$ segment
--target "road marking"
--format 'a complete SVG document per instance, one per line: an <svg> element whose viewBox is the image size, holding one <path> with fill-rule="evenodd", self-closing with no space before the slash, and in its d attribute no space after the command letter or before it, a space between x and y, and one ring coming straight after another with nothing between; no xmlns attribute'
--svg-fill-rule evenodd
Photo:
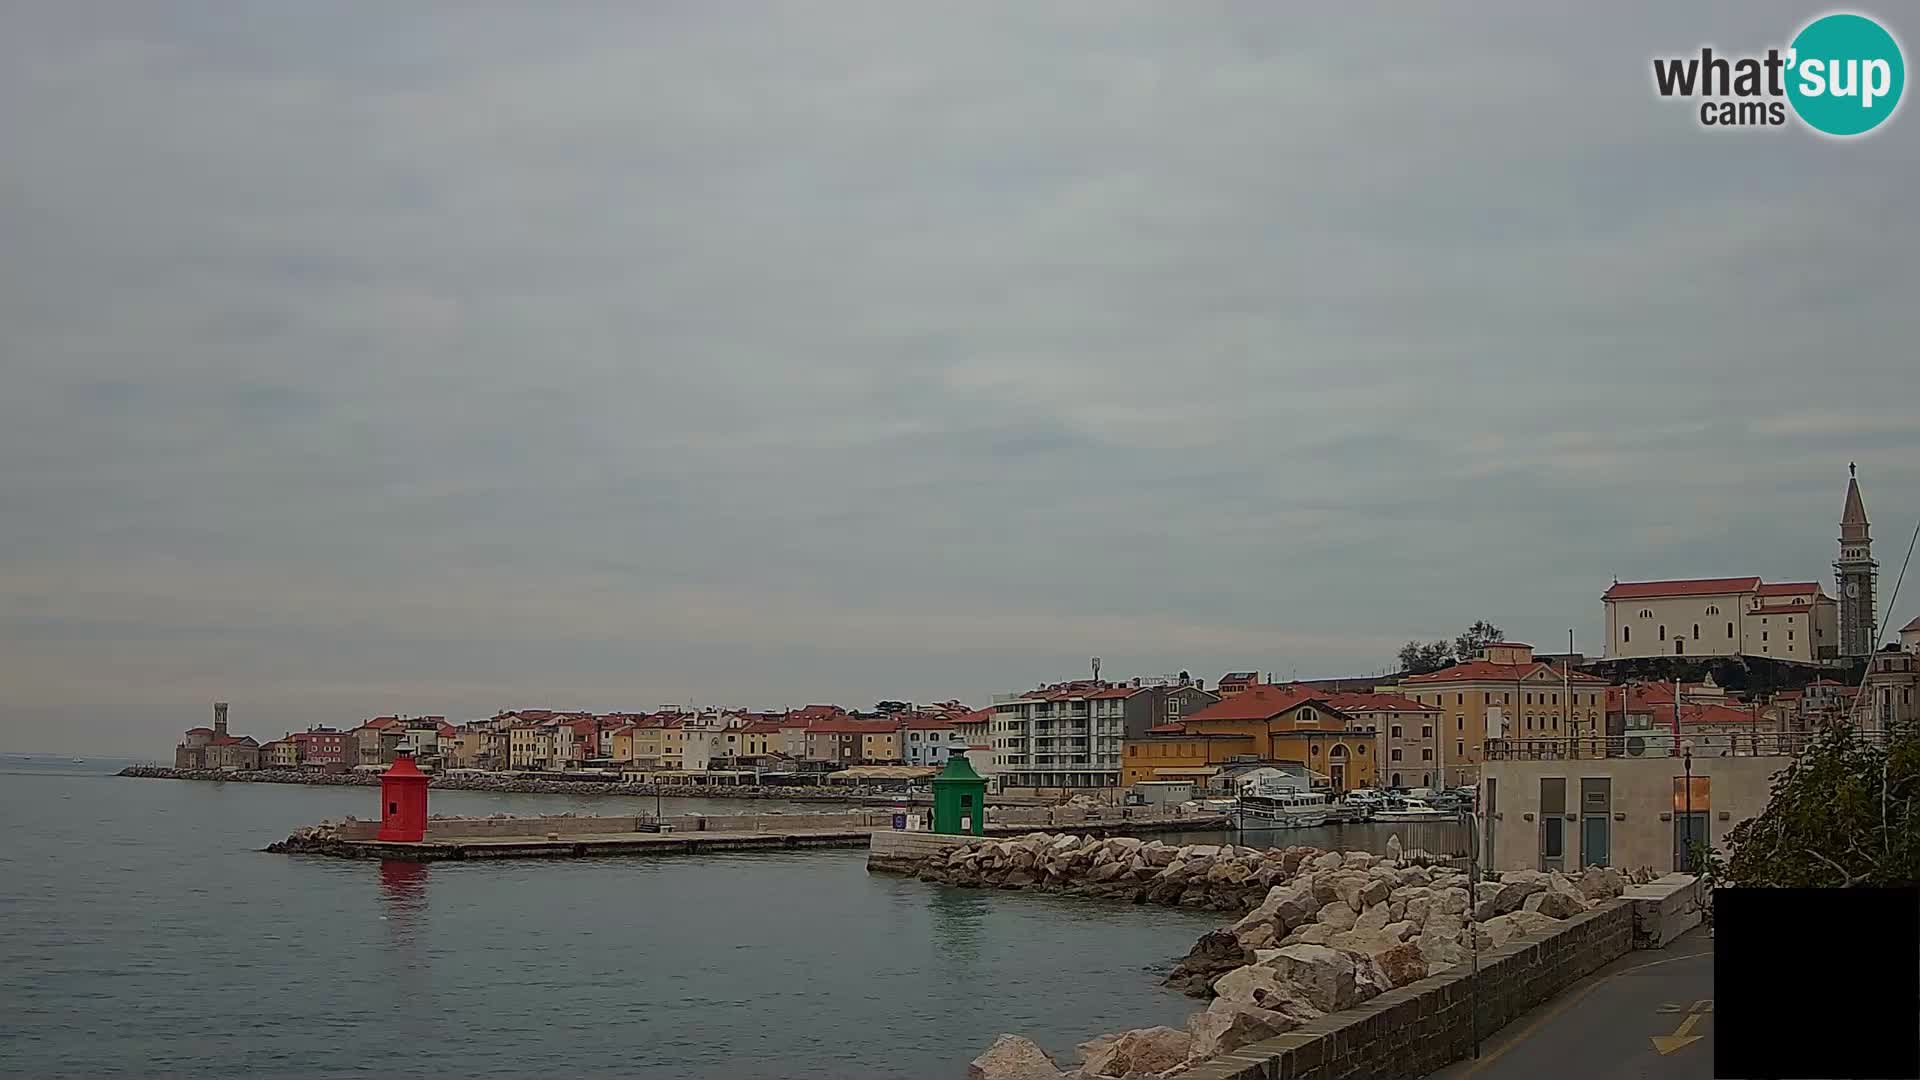
<svg viewBox="0 0 1920 1080"><path fill-rule="evenodd" d="M1665 1056L1698 1041L1704 1037L1690 1034L1703 1016L1703 1012L1690 1012L1671 1036L1650 1036L1654 1048L1660 1055Z"/></svg>
<svg viewBox="0 0 1920 1080"><path fill-rule="evenodd" d="M1558 1001L1556 1005L1518 1031L1511 1039L1478 1060L1461 1074L1462 1079L1474 1076L1497 1060L1513 1047L1523 1042L1540 1028L1563 1013L1594 990L1618 977L1665 964L1712 955L1711 948L1664 958L1622 969L1596 979L1577 992Z"/></svg>

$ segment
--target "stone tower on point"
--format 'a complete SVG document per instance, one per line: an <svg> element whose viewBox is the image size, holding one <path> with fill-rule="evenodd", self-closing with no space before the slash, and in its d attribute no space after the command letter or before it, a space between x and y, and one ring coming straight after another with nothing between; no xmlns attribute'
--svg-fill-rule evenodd
<svg viewBox="0 0 1920 1080"><path fill-rule="evenodd" d="M1834 565L1838 589L1838 654L1843 657L1862 657L1872 654L1877 646L1875 583L1878 563L1872 558L1870 528L1857 481L1855 465L1850 463L1848 484L1839 537L1840 555Z"/></svg>

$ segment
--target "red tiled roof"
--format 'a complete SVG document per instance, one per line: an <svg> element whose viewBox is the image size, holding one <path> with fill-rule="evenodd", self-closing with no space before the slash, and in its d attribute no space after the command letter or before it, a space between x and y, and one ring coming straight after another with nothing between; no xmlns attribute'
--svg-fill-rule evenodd
<svg viewBox="0 0 1920 1080"><path fill-rule="evenodd" d="M1680 720L1682 725L1719 725L1752 727L1755 723L1755 716L1749 712L1718 705L1683 705L1680 710Z"/></svg>
<svg viewBox="0 0 1920 1080"><path fill-rule="evenodd" d="M1756 576L1730 578L1673 580L1640 582L1617 582L1602 595L1605 600L1637 599L1734 593L1754 591L1760 587L1762 581Z"/></svg>
<svg viewBox="0 0 1920 1080"><path fill-rule="evenodd" d="M1484 647L1488 649L1497 648L1520 648L1532 650L1533 646L1527 643L1514 641L1499 641L1489 643Z"/></svg>
<svg viewBox="0 0 1920 1080"><path fill-rule="evenodd" d="M953 722L945 718L928 716L915 716L907 718L901 726L905 729L916 730L951 730L955 727Z"/></svg>
<svg viewBox="0 0 1920 1080"><path fill-rule="evenodd" d="M953 722L957 724L964 723L980 723L989 721L994 713L990 707L977 710L973 710L955 718Z"/></svg>
<svg viewBox="0 0 1920 1080"><path fill-rule="evenodd" d="M1821 586L1815 582L1793 582L1789 583L1764 583L1759 586L1757 592L1764 596L1784 595L1795 596L1821 592Z"/></svg>
<svg viewBox="0 0 1920 1080"><path fill-rule="evenodd" d="M1560 669L1541 661L1518 664L1501 664L1483 660L1474 660L1432 673L1405 677L1404 683L1421 685L1470 681L1516 682L1529 677L1542 670L1551 673L1556 679L1560 678ZM1580 672L1571 672L1570 682L1581 685L1604 684L1606 680Z"/></svg>
<svg viewBox="0 0 1920 1080"><path fill-rule="evenodd" d="M1124 699L1143 692L1144 688L1122 686L1103 689L1084 695L1089 699Z"/></svg>
<svg viewBox="0 0 1920 1080"><path fill-rule="evenodd" d="M808 728L809 732L816 732L834 734L882 734L891 733L898 730L892 721L867 721L846 719L844 720L824 720L816 723Z"/></svg>
<svg viewBox="0 0 1920 1080"><path fill-rule="evenodd" d="M741 729L744 734L778 734L782 728L782 724L777 721L763 721L752 722Z"/></svg>
<svg viewBox="0 0 1920 1080"><path fill-rule="evenodd" d="M1243 692L1213 703L1187 716L1187 720L1232 720L1269 719L1310 701L1318 701L1326 705L1325 696L1289 686L1256 685Z"/></svg>
<svg viewBox="0 0 1920 1080"><path fill-rule="evenodd" d="M1347 712L1396 711L1438 712L1438 706L1427 705L1396 694L1384 693L1336 693L1326 695L1324 699L1332 708Z"/></svg>
<svg viewBox="0 0 1920 1080"><path fill-rule="evenodd" d="M1182 734L1185 730L1182 723L1177 721L1158 725L1146 729L1148 734Z"/></svg>
<svg viewBox="0 0 1920 1080"><path fill-rule="evenodd" d="M196 727L187 730L184 734L189 735L199 735L201 734L210 735L214 734L213 729L205 727Z"/></svg>

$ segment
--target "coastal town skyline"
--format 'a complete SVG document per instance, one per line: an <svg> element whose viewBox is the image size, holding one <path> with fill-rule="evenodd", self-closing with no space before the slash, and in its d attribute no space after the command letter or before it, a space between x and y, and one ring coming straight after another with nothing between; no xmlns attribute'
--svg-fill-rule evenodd
<svg viewBox="0 0 1920 1080"><path fill-rule="evenodd" d="M1920 225L1902 178L1920 170L1912 123L1841 144L1786 131L1712 134L1653 95L1645 59L1730 33L1723 13L1614 5L1549 19L1521 10L1488 25L1243 8L1203 21L1162 6L1102 12L1096 49L1081 15L1025 8L1007 21L878 5L842 20L791 9L749 20L647 5L578 21L531 9L448 27L421 10L233 21L214 12L38 6L10 14L0 52L0 114L15 152L0 217L16 272L0 292L0 745L50 751L161 747L217 698L303 726L376 710L482 713L525 701L604 708L687 699L753 705L926 696L971 699L1079 671L1092 654L1127 672L1267 668L1298 678L1378 671L1402 644L1484 618L1543 648L1594 647L1610 581L1727 574L1828 582L1840 485L1855 461L1886 552L1920 506L1911 349L1920 321L1905 284ZM1794 5L1757 3L1738 12L1754 42L1804 21Z"/></svg>

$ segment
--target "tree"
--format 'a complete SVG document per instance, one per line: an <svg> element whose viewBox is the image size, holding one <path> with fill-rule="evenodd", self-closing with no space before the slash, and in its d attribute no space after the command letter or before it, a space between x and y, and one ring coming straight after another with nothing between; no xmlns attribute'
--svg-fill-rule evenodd
<svg viewBox="0 0 1920 1080"><path fill-rule="evenodd" d="M1464 632L1455 639L1453 653L1459 662L1465 662L1476 658L1486 646L1505 640L1503 631L1493 624L1484 620L1477 620Z"/></svg>
<svg viewBox="0 0 1920 1080"><path fill-rule="evenodd" d="M1405 673L1415 675L1431 673L1449 666L1454 662L1452 647L1445 641L1420 642L1416 640L1409 640L1399 652L1400 667Z"/></svg>
<svg viewBox="0 0 1920 1080"><path fill-rule="evenodd" d="M1775 777L1767 808L1759 815L1736 826L1727 839L1731 850L1722 881L1734 886L1799 887L1908 886L1920 881L1920 814L1915 813L1915 801L1920 798L1920 730L1902 727L1884 741L1866 739L1843 723L1815 740L1806 752Z"/></svg>
<svg viewBox="0 0 1920 1080"><path fill-rule="evenodd" d="M875 707L875 711L884 715L889 715L908 710L912 707L910 702L894 700L884 700L878 702Z"/></svg>

